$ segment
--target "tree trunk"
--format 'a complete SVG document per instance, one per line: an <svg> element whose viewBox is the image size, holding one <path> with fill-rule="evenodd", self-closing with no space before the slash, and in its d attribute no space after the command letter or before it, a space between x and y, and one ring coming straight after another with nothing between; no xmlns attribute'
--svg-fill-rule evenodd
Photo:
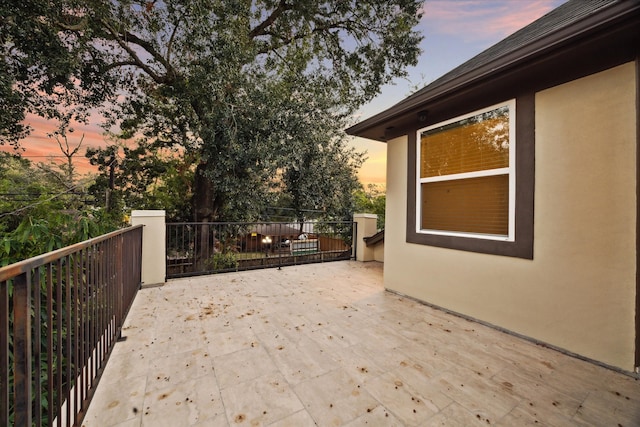
<svg viewBox="0 0 640 427"><path fill-rule="evenodd" d="M213 222L216 219L217 213L215 190L214 184L204 173L207 167L206 162L201 162L197 167L195 173L194 181L193 209L195 222L200 223L197 227L194 244L196 263L196 268L200 271L204 271L206 268L205 262L213 255L214 249L214 237L211 233L210 225L205 223Z"/></svg>
<svg viewBox="0 0 640 427"><path fill-rule="evenodd" d="M195 222L212 222L214 219L214 198L214 184L204 175L207 165L205 162L201 162L196 168L194 180L194 193L193 197L194 219Z"/></svg>

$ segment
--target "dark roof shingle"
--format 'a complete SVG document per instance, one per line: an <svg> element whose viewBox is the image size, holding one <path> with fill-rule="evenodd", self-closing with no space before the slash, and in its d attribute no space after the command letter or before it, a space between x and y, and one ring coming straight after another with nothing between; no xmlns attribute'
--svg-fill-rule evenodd
<svg viewBox="0 0 640 427"><path fill-rule="evenodd" d="M465 74L488 64L496 60L521 49L528 45L593 14L599 10L617 2L620 0L571 0L559 6L537 20L519 30L460 65L415 93L411 97L438 87Z"/></svg>
<svg viewBox="0 0 640 427"><path fill-rule="evenodd" d="M414 114L430 104L453 94L458 93L477 84L513 70L564 49L571 49L582 40L615 30L619 24L632 22L633 28L626 27L625 43L635 43L638 38L637 22L640 11L640 0L570 0L540 18L497 43L391 107L346 129L349 134L383 141L387 139L386 130L401 128L407 124L407 115ZM625 50L636 49L628 46Z"/></svg>

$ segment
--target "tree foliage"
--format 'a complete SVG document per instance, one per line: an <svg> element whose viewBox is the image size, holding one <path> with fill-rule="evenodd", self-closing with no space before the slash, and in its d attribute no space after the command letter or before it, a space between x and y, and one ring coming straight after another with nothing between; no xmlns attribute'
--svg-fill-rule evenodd
<svg viewBox="0 0 640 427"><path fill-rule="evenodd" d="M190 199L192 191L193 171L188 162L175 153L164 152L156 147L143 144L132 147L122 144L115 144L102 148L88 148L86 154L92 165L97 166L99 173L87 191L93 196L95 205L104 209L112 215L129 212L135 209L160 209L166 211L166 216L169 221L188 221L191 217L191 208Z"/></svg>
<svg viewBox="0 0 640 427"><path fill-rule="evenodd" d="M357 153L353 150L346 150L341 145L330 142L326 144L315 144L311 142L298 152L291 155L291 163L284 169L282 177L283 195L289 198L289 204L294 210L296 218L299 222L305 222L305 211L323 211L327 217L337 220L350 220L355 208L353 201L352 194L360 185L357 179L356 171L364 159L362 155Z"/></svg>
<svg viewBox="0 0 640 427"><path fill-rule="evenodd" d="M101 45L95 42L95 33L88 28L80 31L75 18L69 12L87 17L94 13L83 6L84 1L68 0L54 2L39 0L0 2L0 14L3 18L0 24L0 49L2 53L0 64L0 109L3 113L0 117L0 144L12 144L17 147L21 139L28 135L31 130L24 120L29 113L66 123L72 120L85 121L92 109L115 96L117 87L112 74L105 73L106 67Z"/></svg>
<svg viewBox="0 0 640 427"><path fill-rule="evenodd" d="M414 0L197 0L141 1L61 0L53 3L33 0L37 7L22 5L2 6L11 18L1 29L5 59L0 74L11 83L5 86L8 101L18 116L26 111L47 115L53 99L62 98L60 105L85 107L119 96L106 112L107 125L118 124L124 138L135 137L150 151L168 149L177 150L193 170L194 217L199 220L254 218L281 184L273 178L286 175L293 183L295 168L304 163L305 154L313 153L316 164L321 153L326 161L342 161L347 170L361 161L358 154L346 149L343 129L355 108L374 97L382 85L405 74L405 66L416 63L421 37L413 28L418 21L420 1ZM26 20L37 36L31 40L19 30L17 20ZM307 200L300 205L331 206L333 201L318 203ZM48 44L55 53L36 59ZM10 135L20 135L3 122L2 129ZM321 190L325 194L336 194L328 188Z"/></svg>
<svg viewBox="0 0 640 427"><path fill-rule="evenodd" d="M377 215L377 229L382 231L385 227L385 219L386 197L383 191L374 184L368 184L365 189L362 185L355 191L354 195L355 211L359 213L372 213Z"/></svg>
<svg viewBox="0 0 640 427"><path fill-rule="evenodd" d="M99 235L116 228L119 224L99 209L93 209L87 205L82 183L77 182L71 187L67 186L66 174L49 167L36 167L28 160L2 153L0 159L0 265L3 266L54 250Z"/></svg>

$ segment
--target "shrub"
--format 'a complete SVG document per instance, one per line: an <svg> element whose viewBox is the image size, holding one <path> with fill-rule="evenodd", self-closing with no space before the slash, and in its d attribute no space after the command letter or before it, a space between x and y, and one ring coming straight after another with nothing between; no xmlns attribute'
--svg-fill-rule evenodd
<svg viewBox="0 0 640 427"><path fill-rule="evenodd" d="M216 271L223 270L227 270L231 269L236 270L238 266L238 262L235 253L228 251L216 253L211 257L207 260L205 264L208 269Z"/></svg>

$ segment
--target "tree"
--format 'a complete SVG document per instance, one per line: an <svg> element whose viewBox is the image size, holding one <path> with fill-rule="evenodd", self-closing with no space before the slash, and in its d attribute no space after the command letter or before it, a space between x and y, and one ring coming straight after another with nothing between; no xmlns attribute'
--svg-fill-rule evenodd
<svg viewBox="0 0 640 427"><path fill-rule="evenodd" d="M42 168L34 166L30 161L4 153L0 153L0 267L16 262L93 237L115 229L117 225L105 219L102 211L93 209L84 202L85 196L82 192L82 183L77 182L69 188L66 179L66 172L58 172L51 168Z"/></svg>
<svg viewBox="0 0 640 427"><path fill-rule="evenodd" d="M418 10L421 2L416 0L328 0L246 0L100 1L60 0L53 6L42 0L31 14L27 7L5 6L18 17L27 20L53 40L56 49L65 50L62 70L73 70L77 88L84 89L72 100L85 99L94 102L110 98L118 89L122 97L108 116L110 123L120 123L124 136L144 135L144 143L155 148L177 147L194 164L194 213L197 220L230 219L258 212L278 170L286 166L285 155L304 151L306 126L291 125L334 117L333 126L341 126L352 111L378 93L380 87L395 77L405 75L405 67L416 62L421 38L412 28L419 20ZM27 43L13 24L9 25L2 43L10 36L9 43L33 58L45 40ZM55 72L50 76L45 71L58 71L46 55L39 78L58 88ZM23 83L13 94L36 96ZM107 89L95 86L97 81L118 81Z"/></svg>
<svg viewBox="0 0 640 427"><path fill-rule="evenodd" d="M164 209L169 221L187 221L191 219L191 207L189 201L192 193L193 171L188 162L174 153L166 152L143 144L133 147L118 143L102 148L88 148L86 154L91 164L98 167L100 173L89 188L89 193L94 197L96 206L102 207L112 216L116 218L133 209Z"/></svg>
<svg viewBox="0 0 640 427"><path fill-rule="evenodd" d="M63 172L66 178L68 186L72 186L76 177L76 169L73 163L73 158L78 152L81 146L85 135L83 134L76 146L71 146L66 132L73 133L73 129L69 128L54 132L48 136L56 141L60 149L66 160L66 163L60 166L61 171Z"/></svg>
<svg viewBox="0 0 640 427"><path fill-rule="evenodd" d="M26 0L22 1L5 1L0 3L0 14L3 18L0 24L0 49L2 53L0 64L0 109L3 113L0 117L0 144L13 144L17 149L20 140L29 134L32 129L24 123L27 113L68 123L70 119L85 121L92 109L113 98L117 93L112 74L104 73L106 65L103 61L102 47L95 42L93 31L80 31L76 21L69 13L73 11L77 16L91 12L81 5L82 1L66 0L53 2L42 0Z"/></svg>
<svg viewBox="0 0 640 427"><path fill-rule="evenodd" d="M284 195L289 196L291 206L294 210L298 222L303 223L306 218L305 211L323 211L326 217L335 220L349 220L354 210L351 194L359 187L356 172L364 159L362 155L352 150L347 150L339 144L339 140L332 140L323 145L311 140L300 152L293 154L291 164L284 169L282 177L283 191Z"/></svg>
<svg viewBox="0 0 640 427"><path fill-rule="evenodd" d="M385 218L386 196L376 185L372 183L368 184L366 190L361 184L354 194L355 211L362 213L372 213L377 215L377 229L382 231L385 227Z"/></svg>

